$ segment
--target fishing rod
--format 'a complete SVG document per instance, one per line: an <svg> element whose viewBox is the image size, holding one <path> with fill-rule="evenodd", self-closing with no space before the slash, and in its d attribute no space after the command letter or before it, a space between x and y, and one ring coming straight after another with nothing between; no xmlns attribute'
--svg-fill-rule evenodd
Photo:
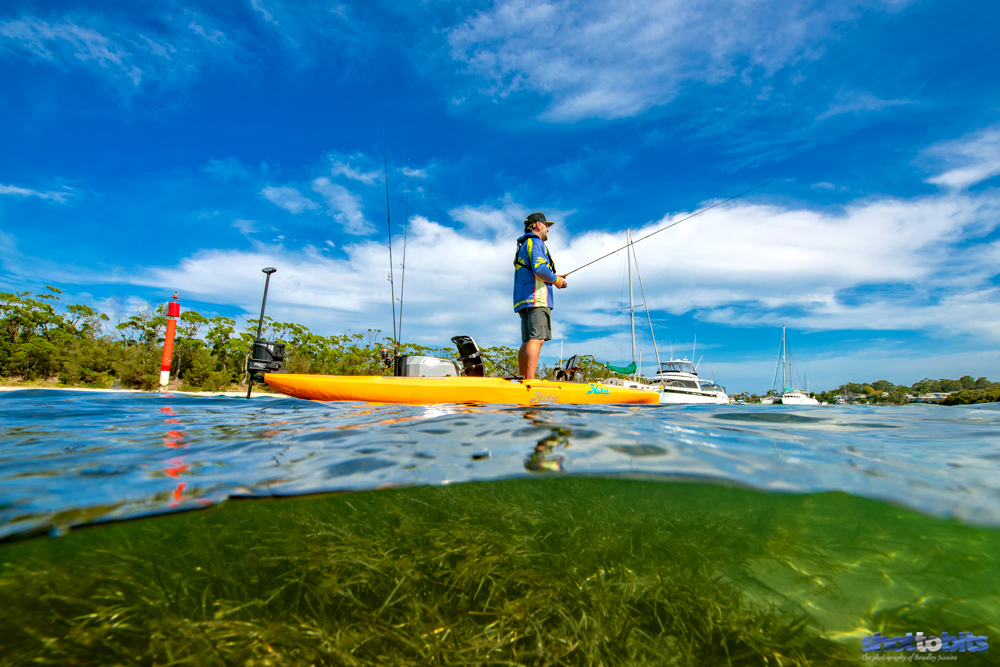
<svg viewBox="0 0 1000 667"><path fill-rule="evenodd" d="M399 302L400 302L399 317L399 326L396 341L396 348L394 352L398 353L401 337L403 299L405 283L405 263L408 217L408 199L410 191L409 183L410 179L409 168L407 168L407 176L406 195L404 213L404 232L403 255L401 267L401 288ZM409 165L409 159L407 164Z"/></svg>
<svg viewBox="0 0 1000 667"><path fill-rule="evenodd" d="M398 349L398 344L395 309L395 297L393 277L392 247L391 234L391 227L389 205L389 190L387 166L387 156L385 138L383 134L384 168L386 193L387 211L388 249L389 250L390 270L389 278L391 293L391 302L393 318L393 339Z"/></svg>
<svg viewBox="0 0 1000 667"><path fill-rule="evenodd" d="M632 244L637 243L683 222L740 197L773 182L773 180L761 184L755 187L705 208L653 232L639 239L632 241ZM625 247L619 248L566 273L561 275L565 277L588 266L628 248L628 244Z"/></svg>

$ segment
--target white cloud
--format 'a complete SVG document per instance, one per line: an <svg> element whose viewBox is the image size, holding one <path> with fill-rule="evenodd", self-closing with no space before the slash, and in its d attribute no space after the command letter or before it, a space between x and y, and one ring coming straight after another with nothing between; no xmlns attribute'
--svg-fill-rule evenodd
<svg viewBox="0 0 1000 667"><path fill-rule="evenodd" d="M111 39L95 29L67 22L52 24L32 17L18 19L0 23L0 35L16 45L48 61L57 61L58 53L65 50L70 53L72 57L82 62L91 61L101 67L115 67L137 84L141 78L141 70L129 63L130 55Z"/></svg>
<svg viewBox="0 0 1000 667"><path fill-rule="evenodd" d="M251 5L252 9L259 13L264 20L278 26L278 24L272 13L266 9L262 1L260 0L251 0Z"/></svg>
<svg viewBox="0 0 1000 667"><path fill-rule="evenodd" d="M253 220L237 219L232 222L232 227L240 231L242 234L247 235L257 232L257 222Z"/></svg>
<svg viewBox="0 0 1000 667"><path fill-rule="evenodd" d="M428 178L428 169L413 169L408 167L404 167L401 171L405 175L409 177L418 178Z"/></svg>
<svg viewBox="0 0 1000 667"><path fill-rule="evenodd" d="M493 205L471 206L462 206L449 211L449 215L455 220L461 223L475 236L491 236L495 238L517 238L522 232L524 219L530 212L522 206L517 204L508 196L501 201L499 207Z"/></svg>
<svg viewBox="0 0 1000 667"><path fill-rule="evenodd" d="M599 2L501 0L448 31L452 57L484 82L478 92L500 100L526 90L550 98L541 117L561 123L586 118L618 118L636 115L655 105L668 103L685 83L698 82L714 85L737 77L748 84L754 76L766 78L788 65L818 56L821 42L831 35L835 25L852 19L866 6L895 8L902 3L851 2L832 5L796 0L785 2L762 0L687 2L683 0L628 0L616 3Z"/></svg>
<svg viewBox="0 0 1000 667"><path fill-rule="evenodd" d="M235 158L231 157L223 159L211 159L201 170L227 181L232 178L244 178L249 175L245 167Z"/></svg>
<svg viewBox="0 0 1000 667"><path fill-rule="evenodd" d="M278 206L294 214L298 214L308 210L315 210L319 208L318 204L310 199L302 195L297 189L287 186L267 186L260 191L262 196Z"/></svg>
<svg viewBox="0 0 1000 667"><path fill-rule="evenodd" d="M375 227L365 219L362 210L362 204L360 196L351 192L342 186L332 183L326 176L313 180L312 188L323 197L328 207L329 214L335 218L349 234L366 235L376 232Z"/></svg>
<svg viewBox="0 0 1000 667"><path fill-rule="evenodd" d="M848 113L860 113L878 111L895 106L913 104L911 100L896 99L890 100L881 99L869 93L862 91L842 92L836 96L836 102L830 106L827 110L818 116L816 120L824 120L836 115Z"/></svg>
<svg viewBox="0 0 1000 667"><path fill-rule="evenodd" d="M362 182L369 185L373 184L383 174L378 170L374 170L363 172L356 168L351 166L349 162L345 162L337 159L332 159L331 175L336 176L344 176L350 179Z"/></svg>
<svg viewBox="0 0 1000 667"><path fill-rule="evenodd" d="M997 223L1000 197L945 194L908 200L888 198L859 201L838 213L744 203L711 212L639 243L636 250L648 301L654 312L694 313L703 321L753 327L786 325L807 330L917 330L933 336L970 335L987 345L1000 341L1000 291L989 282L1000 260L1000 241L964 248L965 238L981 236ZM252 313L259 298L255 267L271 265L279 268L269 301L277 318L302 322L322 333L372 328L390 329L388 254L382 239L343 246L340 258L308 245L300 250L258 244L253 251L219 250L198 253L174 267L155 268L128 280L145 285L186 291L201 301L237 304ZM511 306L512 256L523 206L504 198L498 206L463 207L451 212L465 226L458 230L416 215L411 219L407 242L406 305L407 339L439 344L442 332L469 333L483 344L517 344L518 328ZM622 320L620 286L623 256L606 259L570 276L568 289L557 292L554 316L558 338L604 340L594 333L617 330ZM565 272L621 246L622 233L591 232L567 238L557 225L548 241L558 267ZM685 213L676 213L634 231L636 239ZM330 183L318 183L317 188L353 201L351 194ZM393 251L398 291L400 248L398 238ZM661 346L671 333L660 330ZM891 286L888 290L871 290L872 285Z"/></svg>
<svg viewBox="0 0 1000 667"><path fill-rule="evenodd" d="M202 25L193 20L188 24L188 28L201 37L215 44L221 44L225 42L226 38L223 32L217 29L207 29Z"/></svg>
<svg viewBox="0 0 1000 667"><path fill-rule="evenodd" d="M122 90L129 93L148 83L169 83L186 78L202 64L210 61L217 64L234 46L222 31L208 24L205 18L185 10L178 10L178 16L162 22L156 29L114 22L101 15L82 16L78 12L53 21L27 16L0 22L0 55L15 55L42 60L65 70L82 66L97 74L123 84Z"/></svg>
<svg viewBox="0 0 1000 667"><path fill-rule="evenodd" d="M24 197L34 197L64 203L68 197L72 196L73 193L67 189L60 191L51 191L43 192L11 185L0 185L0 195L4 195Z"/></svg>
<svg viewBox="0 0 1000 667"><path fill-rule="evenodd" d="M939 162L946 170L926 181L946 187L959 189L966 188L987 179L1000 174L1000 125L994 125L969 134L955 140L943 142L928 149L923 153L923 158Z"/></svg>
<svg viewBox="0 0 1000 667"><path fill-rule="evenodd" d="M857 201L839 213L746 204L716 210L639 243L636 251L651 308L676 314L696 312L701 320L741 326L791 326L817 330L878 329L921 330L935 335L968 333L992 340L1000 339L1000 294L989 282L1000 259L1000 242L964 247L964 239L988 233L997 223L1000 201L997 197L948 195L904 200L889 198ZM567 308L562 315L582 325L604 321L619 305L607 285L615 274L615 259L610 258L569 277L570 289L559 296ZM621 234L592 233L578 237L555 255L561 270L575 267L622 245ZM633 232L635 239L684 214L677 214Z"/></svg>

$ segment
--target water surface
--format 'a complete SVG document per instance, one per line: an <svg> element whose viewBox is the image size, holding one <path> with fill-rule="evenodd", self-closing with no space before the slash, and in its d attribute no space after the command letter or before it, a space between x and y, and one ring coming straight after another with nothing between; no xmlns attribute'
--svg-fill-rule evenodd
<svg viewBox="0 0 1000 667"><path fill-rule="evenodd" d="M7 538L0 557L0 664L162 664L177 662L228 664L861 664L863 636L910 632L993 635L1000 626L1000 413L991 408L906 407L654 406L427 407L313 403L291 399L30 391L0 394L0 534ZM989 653L956 655L966 664L994 664Z"/></svg>

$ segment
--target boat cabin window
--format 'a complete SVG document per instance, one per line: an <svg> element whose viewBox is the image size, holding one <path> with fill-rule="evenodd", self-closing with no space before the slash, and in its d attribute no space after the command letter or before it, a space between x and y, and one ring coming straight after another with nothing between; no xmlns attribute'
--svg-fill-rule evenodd
<svg viewBox="0 0 1000 667"><path fill-rule="evenodd" d="M713 392L717 392L726 393L725 387L712 383L702 383L700 388L704 391Z"/></svg>
<svg viewBox="0 0 1000 667"><path fill-rule="evenodd" d="M669 361L661 364L661 373L675 372L676 373L686 373L695 374L696 372L693 363L686 361Z"/></svg>
<svg viewBox="0 0 1000 667"><path fill-rule="evenodd" d="M692 381L678 380L667 380L663 381L663 387L670 387L699 390L698 383Z"/></svg>

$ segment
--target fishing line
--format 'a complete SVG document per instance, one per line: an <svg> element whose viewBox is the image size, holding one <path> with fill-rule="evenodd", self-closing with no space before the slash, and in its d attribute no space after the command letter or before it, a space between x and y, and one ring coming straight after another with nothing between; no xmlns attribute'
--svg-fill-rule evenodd
<svg viewBox="0 0 1000 667"><path fill-rule="evenodd" d="M391 293L391 300L393 319L393 340L398 350L398 341L395 308L395 296L393 278L393 270L391 238L391 227L389 205L389 189L387 167L387 157L385 137L383 134L384 163L385 185L386 189L387 217L388 245L390 265L390 272L389 277Z"/></svg>
<svg viewBox="0 0 1000 667"><path fill-rule="evenodd" d="M623 268L623 262L620 262L619 268L614 289L609 300L609 310L614 308L615 298L617 295L619 305L621 302L621 293L624 273ZM611 324L606 332L609 334L604 337L606 342L604 356L605 360L609 358L608 351L611 341L614 337L615 326L617 325L617 312L620 312L620 308L615 310L616 316L611 320ZM623 335L623 328L621 332Z"/></svg>
<svg viewBox="0 0 1000 667"><path fill-rule="evenodd" d="M773 182L773 180L761 184L755 187L721 201L713 205L700 210L690 215L653 232L637 240L632 241L633 244L646 239L652 236L675 226L683 222L740 197ZM629 247L627 245L602 256L562 275L567 276L571 274Z"/></svg>

